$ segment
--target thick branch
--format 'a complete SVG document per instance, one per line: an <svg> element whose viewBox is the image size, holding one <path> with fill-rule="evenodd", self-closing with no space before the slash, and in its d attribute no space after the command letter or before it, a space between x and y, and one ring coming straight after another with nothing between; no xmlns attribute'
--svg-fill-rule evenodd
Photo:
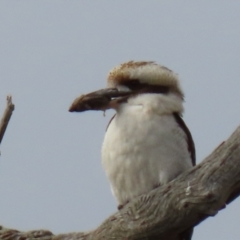
<svg viewBox="0 0 240 240"><path fill-rule="evenodd" d="M0 143L1 143L5 132L10 119L13 111L14 109L14 105L13 105L11 96L7 96L7 103L6 108L4 112L3 116L0 122Z"/></svg>
<svg viewBox="0 0 240 240"><path fill-rule="evenodd" d="M3 228L0 231L0 239L9 239L14 240L21 236L21 240L28 238L38 238L56 240L65 240L69 239L88 240L113 239L142 240L176 240L178 234L189 228L198 224L209 216L214 216L220 210L225 207L226 203L230 202L240 194L240 126L232 135L229 139L220 146L208 157L200 164L195 167L191 170L181 175L173 181L169 183L135 199L118 212L111 216L95 230L85 233L74 233L55 235L47 231L20 232Z"/></svg>

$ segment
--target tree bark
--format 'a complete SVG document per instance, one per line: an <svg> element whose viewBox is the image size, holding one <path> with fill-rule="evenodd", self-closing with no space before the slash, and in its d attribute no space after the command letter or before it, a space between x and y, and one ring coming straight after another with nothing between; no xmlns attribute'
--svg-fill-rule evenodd
<svg viewBox="0 0 240 240"><path fill-rule="evenodd" d="M17 240L31 239L58 240L91 240L114 239L137 240L177 240L178 234L191 227L195 226L210 216L214 216L240 194L240 126L227 141L222 143L214 152L198 165L192 169L182 174L171 182L135 199L129 203L122 209L111 216L106 220L96 229L90 232L61 234L55 235L48 231L43 230L27 232L22 232L4 228L0 228L0 239Z"/></svg>

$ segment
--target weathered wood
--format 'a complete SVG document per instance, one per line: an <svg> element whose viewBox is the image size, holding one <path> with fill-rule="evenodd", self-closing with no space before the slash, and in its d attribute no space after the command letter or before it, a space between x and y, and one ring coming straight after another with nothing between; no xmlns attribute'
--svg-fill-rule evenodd
<svg viewBox="0 0 240 240"><path fill-rule="evenodd" d="M235 199L240 193L240 126L225 143L222 144L208 157L201 163L189 171L182 174L177 178L171 182L133 200L122 209L111 216L96 229L92 231L83 233L73 233L54 235L48 231L41 231L21 232L14 230L2 228L0 231L0 239L4 239L15 240L20 239L63 240L91 240L114 239L137 240L177 240L177 235L187 229L198 224L210 216L214 216L229 203Z"/></svg>

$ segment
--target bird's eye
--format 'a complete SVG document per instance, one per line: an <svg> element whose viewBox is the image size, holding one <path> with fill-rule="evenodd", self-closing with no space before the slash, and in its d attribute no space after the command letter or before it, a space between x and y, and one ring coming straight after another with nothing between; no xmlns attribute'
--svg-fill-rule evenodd
<svg viewBox="0 0 240 240"><path fill-rule="evenodd" d="M132 79L128 81L123 84L130 89L130 90L135 91L140 89L141 87L141 82L140 84L139 80L135 79Z"/></svg>
<svg viewBox="0 0 240 240"><path fill-rule="evenodd" d="M132 80L125 81L121 87L125 90L126 88L130 91L142 93L153 93L166 94L168 93L170 89L168 86L158 85L154 85L146 83L142 83L137 79L130 79Z"/></svg>

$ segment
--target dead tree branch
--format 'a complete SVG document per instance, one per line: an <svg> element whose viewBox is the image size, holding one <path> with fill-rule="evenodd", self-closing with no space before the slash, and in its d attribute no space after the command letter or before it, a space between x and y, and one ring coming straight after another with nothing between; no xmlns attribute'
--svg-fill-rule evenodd
<svg viewBox="0 0 240 240"><path fill-rule="evenodd" d="M3 116L0 122L0 144L1 144L3 137L7 127L13 111L14 109L14 104L12 102L12 98L11 96L7 96L7 103L6 108L4 112Z"/></svg>
<svg viewBox="0 0 240 240"><path fill-rule="evenodd" d="M213 151L213 153L202 162L191 170L182 174L175 180L146 194L136 198L122 209L111 216L96 229L92 231L83 233L74 233L55 235L48 231L40 230L42 231L21 232L14 230L4 228L0 229L0 239L10 240L25 239L58 240L91 240L114 239L137 240L177 240L177 235L187 229L198 224L207 218L216 214L240 194L240 126L226 142Z"/></svg>

